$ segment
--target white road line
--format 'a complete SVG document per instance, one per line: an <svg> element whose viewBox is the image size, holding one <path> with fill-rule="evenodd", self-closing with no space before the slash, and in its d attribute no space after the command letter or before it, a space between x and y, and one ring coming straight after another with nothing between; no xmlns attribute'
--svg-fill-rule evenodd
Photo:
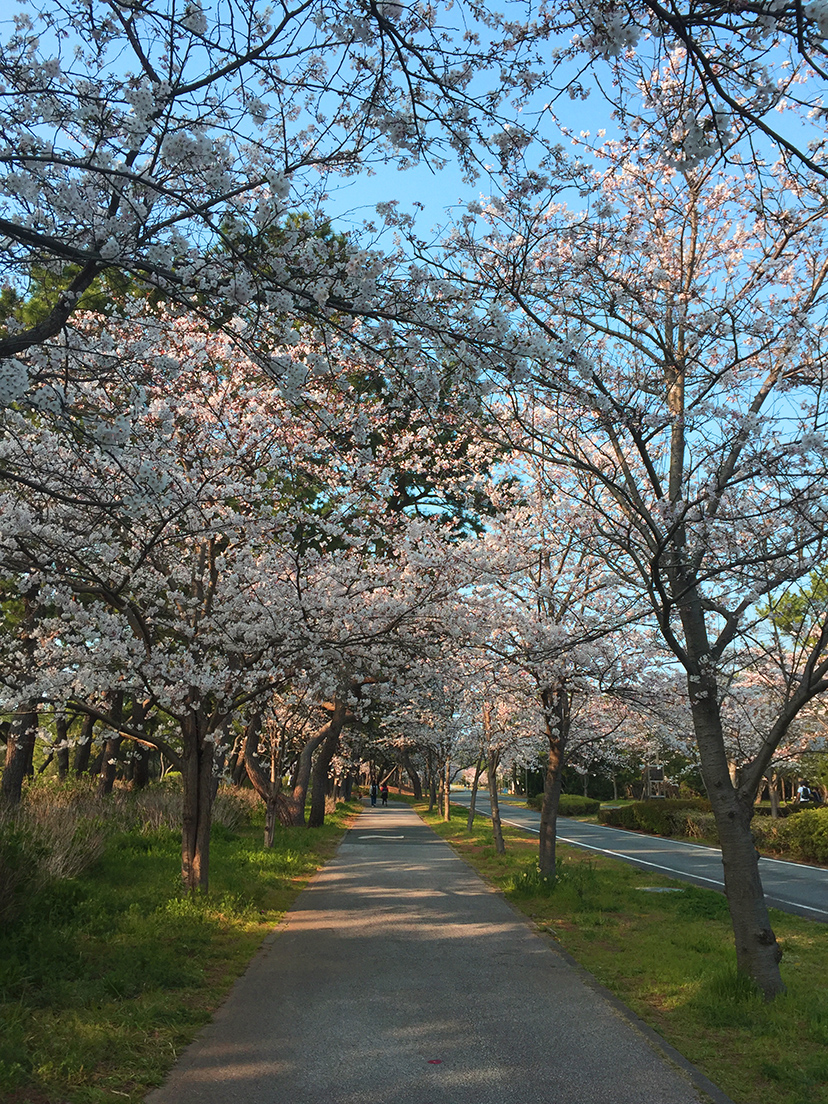
<svg viewBox="0 0 828 1104"><path fill-rule="evenodd" d="M828 911L810 906L797 902L792 902L780 897L774 895L766 890L765 895L768 902L772 904L775 901L795 909L799 909L814 913L820 916L828 917Z"/></svg>
<svg viewBox="0 0 828 1104"><path fill-rule="evenodd" d="M565 837L559 835L558 839L571 845L590 850L626 861L667 873L676 875L681 880L690 879L707 883L720 889L724 888L723 881L709 878L696 874L690 873L640 859L635 856L598 847ZM768 899L795 909L800 909L821 916L828 916L828 910L822 909L785 899L766 889L765 894ZM517 822L504 820L505 823L539 834L539 829L530 828ZM787 865L801 866L804 864L787 863ZM768 861L785 862L784 860L766 860ZM716 849L704 849L712 851Z"/></svg>
<svg viewBox="0 0 828 1104"><path fill-rule="evenodd" d="M643 866L675 875L680 878L690 878L723 888L723 880L714 879L691 873L641 859L633 855L598 847L564 837L557 837L563 842L613 857L628 861Z"/></svg>
<svg viewBox="0 0 828 1104"><path fill-rule="evenodd" d="M640 859L632 855L599 847L558 835L559 840L566 843L613 857L632 862L658 870L674 874L681 878L691 877L723 888L723 882L672 868ZM539 834L539 829L530 828L513 821L503 821L514 826Z"/></svg>

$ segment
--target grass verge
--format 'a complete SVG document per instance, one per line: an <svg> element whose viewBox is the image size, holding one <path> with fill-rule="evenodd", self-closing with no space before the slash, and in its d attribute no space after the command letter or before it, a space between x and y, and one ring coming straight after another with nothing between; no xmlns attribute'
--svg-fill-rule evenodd
<svg viewBox="0 0 828 1104"><path fill-rule="evenodd" d="M204 1025L308 879L330 857L358 806L341 805L321 829L278 829L272 851L261 848L262 826L257 817L233 830L215 824L211 848L211 892L205 899L192 899L180 893L180 833L168 828L140 828L111 835L100 858L79 876L47 883L32 894L14 920L0 929L0 1099L5 1104L112 1104L116 1101L141 1101L149 1090L160 1083L179 1052Z"/></svg>
<svg viewBox="0 0 828 1104"><path fill-rule="evenodd" d="M421 803L415 809L474 868L595 977L739 1104L828 1104L828 926L773 910L771 919L784 953L782 971L789 992L769 1005L736 974L732 932L725 900L721 894L647 873L624 863L559 844L559 878L551 886L538 877L536 866L537 840L515 828L504 827L507 855L498 857L492 844L490 822L479 817L472 833L466 833L467 808L453 806L454 819L447 823Z"/></svg>

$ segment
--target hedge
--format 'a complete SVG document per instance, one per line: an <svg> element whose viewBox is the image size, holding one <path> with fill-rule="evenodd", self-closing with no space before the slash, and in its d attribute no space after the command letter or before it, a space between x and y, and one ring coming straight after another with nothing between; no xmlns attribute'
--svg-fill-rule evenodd
<svg viewBox="0 0 828 1104"><path fill-rule="evenodd" d="M752 828L757 847L761 851L773 852L794 859L828 864L828 807L792 813L784 819L754 818Z"/></svg>
<svg viewBox="0 0 828 1104"><path fill-rule="evenodd" d="M599 813L599 819L602 824L664 836L687 836L691 838L717 839L715 824L709 801L702 798L670 798L636 802L623 806L602 808Z"/></svg>
<svg viewBox="0 0 828 1104"><path fill-rule="evenodd" d="M593 815L599 812L601 804L600 800L586 798L580 795L566 794L560 794L558 813L563 816L586 816ZM541 812L544 794L540 793L529 798L526 804L531 808Z"/></svg>

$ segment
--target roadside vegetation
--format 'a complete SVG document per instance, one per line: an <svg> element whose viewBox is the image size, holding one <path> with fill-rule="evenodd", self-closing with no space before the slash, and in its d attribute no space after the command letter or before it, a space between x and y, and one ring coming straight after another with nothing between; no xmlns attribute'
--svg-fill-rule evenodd
<svg viewBox="0 0 828 1104"><path fill-rule="evenodd" d="M180 792L174 785L140 794L116 793L102 804L86 786L65 791L43 786L15 816L0 820L0 1098L6 1104L112 1104L116 1100L139 1101L163 1079L178 1053L204 1025L308 879L333 852L357 806L340 804L322 828L276 828L273 848L262 848L264 810L251 791L219 791L213 829L210 896L185 894L180 880Z"/></svg>
<svg viewBox="0 0 828 1104"><path fill-rule="evenodd" d="M736 973L728 908L723 895L641 871L630 865L560 845L557 883L538 875L535 839L515 828L504 827L506 854L496 854L489 820L478 818L471 834L466 830L468 809L454 805L450 822L423 804L415 804L416 812L492 885L603 984L739 1104L825 1104L828 1100L828 992L823 981L828 975L828 931L824 925L772 910L772 923L783 951L782 974L788 991L768 1004L748 979Z"/></svg>
<svg viewBox="0 0 828 1104"><path fill-rule="evenodd" d="M714 816L709 802L702 798L669 798L656 801L619 800L608 803L575 795L561 794L559 814L609 826L719 846L719 839ZM780 816L772 817L769 804L758 806L751 823L753 837L760 854L791 860L828 865L828 806L808 808L791 801L779 807ZM542 793L525 801L528 807L539 812L542 801Z"/></svg>

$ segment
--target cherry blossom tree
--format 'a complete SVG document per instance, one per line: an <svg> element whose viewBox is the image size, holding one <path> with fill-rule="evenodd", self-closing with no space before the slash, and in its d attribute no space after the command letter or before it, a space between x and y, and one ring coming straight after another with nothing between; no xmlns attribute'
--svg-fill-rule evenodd
<svg viewBox="0 0 828 1104"><path fill-rule="evenodd" d="M317 212L330 181L391 161L403 168L424 158L440 165L448 154L473 168L473 140L497 125L498 109L511 82L509 60L519 75L526 44L520 28L472 3L456 25L440 23L450 8L368 3L360 8L317 0L278 7L229 1L204 6L196 0L179 9L155 0L137 6L105 0L25 5L5 25L0 61L4 89L0 266L6 279L19 294L36 266L54 275L54 294L39 313L0 337L7 387L20 394L29 365L18 357L59 334L99 276L120 273L214 320L225 307L256 301L264 311L314 316L328 300L344 315L362 313L374 274L364 255L357 271L319 232L327 220ZM494 77L484 96L475 100L472 79L487 69ZM464 33L463 16L475 21L478 32Z"/></svg>
<svg viewBox="0 0 828 1104"><path fill-rule="evenodd" d="M3 527L0 554L6 585L31 596L33 611L25 636L29 650L10 647L4 669L4 697L11 708L33 700L71 706L105 723L114 734L160 749L182 772L184 783L183 874L188 888L206 887L216 758L234 718L289 686L318 703L331 703L332 723L315 766L323 780L343 725L371 686L421 644L446 593L453 592L454 543L439 539L444 524L387 511L396 466L380 432L374 448L365 448L360 426L379 402L371 393L345 405L346 377L308 382L301 408L239 357L227 335L193 326L190 317L147 312L118 324L92 317L81 320L72 354L79 366L62 389L46 388L35 415L28 409L9 409L3 443ZM119 710L105 707L106 696L122 691L142 703L142 715L159 714L167 720L162 728L134 727ZM321 414L336 418L341 436L350 422L351 452L334 435L326 445L317 432Z"/></svg>
<svg viewBox="0 0 828 1104"><path fill-rule="evenodd" d="M501 496L510 502L490 524L478 547L472 550L478 566L474 600L482 630L478 635L481 650L515 672L536 713L539 733L546 738L546 769L539 841L539 867L543 875L555 877L556 825L563 770L569 750L595 737L581 716L581 736L577 738L576 716L585 701L596 694L628 694L643 668L644 647L635 656L620 646L620 630L635 624L641 612L632 601L625 602L618 578L588 545L588 515L578 513L564 483L553 490L545 476L543 462L535 465L530 454L513 462L520 477Z"/></svg>
<svg viewBox="0 0 828 1104"><path fill-rule="evenodd" d="M512 348L523 348L526 359L511 372L513 401L504 435L523 434L525 449L574 482L593 529L591 554L612 564L627 591L646 601L663 640L684 669L704 778L719 828L739 970L750 975L769 998L782 989L778 950L765 907L750 830L754 798L769 761L800 711L828 686L828 658L822 621L797 656L773 721L735 783L729 775L721 711L722 696L734 652L741 658L767 621L761 606L824 561L828 538L823 331L826 299L826 201L822 184L791 177L782 163L763 174L729 173L726 163L707 162L681 174L663 165L643 141L593 149L607 167L584 174L592 195L585 211L516 196L513 207L492 208L490 237L469 237L467 249L481 295L495 298L513 323Z"/></svg>
<svg viewBox="0 0 828 1104"><path fill-rule="evenodd" d="M559 112L565 125L570 122L560 101L590 99L594 117L594 100L606 99L616 111L616 119L627 132L638 130L658 156L667 155L690 169L712 155L731 155L736 132L750 136L746 153L757 169L780 154L792 168L828 176L822 111L828 78L827 54L828 11L821 2L766 4L735 2L725 9L711 2L680 3L657 0L601 0L550 6L547 16L560 44L545 81L556 93L543 107ZM791 115L797 115L797 126L787 125Z"/></svg>

